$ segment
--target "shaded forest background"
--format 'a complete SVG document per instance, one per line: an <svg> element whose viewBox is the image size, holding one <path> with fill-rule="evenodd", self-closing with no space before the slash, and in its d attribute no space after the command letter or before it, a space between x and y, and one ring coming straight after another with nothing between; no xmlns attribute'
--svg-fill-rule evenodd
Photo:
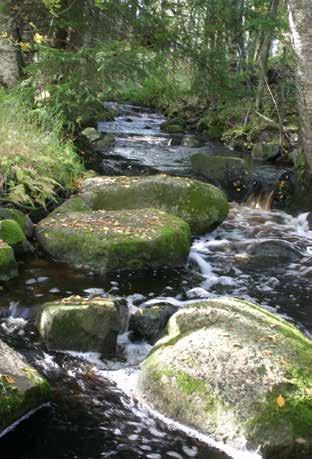
<svg viewBox="0 0 312 459"><path fill-rule="evenodd" d="M14 1L5 0L0 5L0 80L4 89L0 94L0 126L3 138L11 139L10 152L16 150L12 143L25 144L25 133L20 133L26 124L34 129L33 137L41 138L41 142L30 143L29 151L37 148L39 156L47 155L43 148L60 152L54 156L56 171L42 184L39 177L32 177L35 183L33 190L29 190L29 174L36 175L34 170L25 175L25 164L38 171L38 164L31 164L36 156L30 156L17 171L12 158L1 164L3 193L11 199L30 205L35 201L41 205L51 193L55 183L63 184L74 183L82 168L76 159L72 140L82 127L93 124L99 119L109 119L113 113L103 108L103 100L113 100L149 106L177 119L189 129L203 132L213 139L219 139L236 148L249 149L257 141L280 144L284 156L302 173L304 168L304 161L299 148L298 112L296 102L295 75L296 65L292 49L286 5L280 0L55 0ZM65 161L68 169L56 170L60 160ZM18 135L12 141L9 119ZM47 172L41 170L38 175L46 177ZM42 142L48 136L50 142Z"/></svg>

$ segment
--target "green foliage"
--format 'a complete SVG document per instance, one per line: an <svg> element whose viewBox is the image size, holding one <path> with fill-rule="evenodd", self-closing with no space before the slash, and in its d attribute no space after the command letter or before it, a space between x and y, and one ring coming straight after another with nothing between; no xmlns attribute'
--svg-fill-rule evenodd
<svg viewBox="0 0 312 459"><path fill-rule="evenodd" d="M47 200L55 198L58 191L63 187L68 192L74 191L78 179L83 171L83 167L70 141L66 140L62 137L62 118L58 115L52 115L44 110L30 110L31 90L17 90L9 94L0 91L0 147L1 155L0 160L1 180L3 184L2 197L11 201L29 206L44 206Z"/></svg>

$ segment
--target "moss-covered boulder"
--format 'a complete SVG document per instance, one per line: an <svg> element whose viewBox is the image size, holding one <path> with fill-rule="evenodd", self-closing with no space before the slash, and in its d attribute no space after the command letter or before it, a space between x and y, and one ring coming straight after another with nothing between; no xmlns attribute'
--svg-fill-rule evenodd
<svg viewBox="0 0 312 459"><path fill-rule="evenodd" d="M201 431L236 448L247 447L261 450L264 458L303 459L312 457L312 342L291 324L259 307L241 300L226 298L219 298L191 305L177 312L168 322L168 335L158 341L142 365L139 381L139 390L148 403L164 414Z"/></svg>
<svg viewBox="0 0 312 459"><path fill-rule="evenodd" d="M66 214L66 213L75 212L87 212L91 210L91 208L78 196L73 196L67 200L58 207L51 213L49 214L49 218L55 215Z"/></svg>
<svg viewBox="0 0 312 459"><path fill-rule="evenodd" d="M227 200L222 191L212 185L185 178L162 175L143 177L98 177L87 179L82 183L79 195L88 206L94 210L118 210L125 209L158 208L183 219L189 224L194 234L204 233L215 227L225 219L229 209Z"/></svg>
<svg viewBox="0 0 312 459"><path fill-rule="evenodd" d="M203 152L194 154L191 158L192 168L194 173L222 187L226 192L230 199L241 201L250 190L252 182L252 178L250 170L245 161L241 158L222 156L213 155Z"/></svg>
<svg viewBox="0 0 312 459"><path fill-rule="evenodd" d="M39 407L51 398L50 388L47 382L40 376L36 370L29 366L23 357L9 347L4 342L0 341L0 433L2 432L12 424L31 411Z"/></svg>
<svg viewBox="0 0 312 459"><path fill-rule="evenodd" d="M89 299L74 296L65 299L44 304L41 311L38 321L38 327L40 335L46 342L50 349L67 350L85 352L99 352L105 357L110 357L114 355L116 349L117 337L120 327L120 321L118 311L113 299L100 297Z"/></svg>
<svg viewBox="0 0 312 459"><path fill-rule="evenodd" d="M0 240L0 281L7 281L17 276L18 274L17 264L14 256L14 252L12 248L6 243Z"/></svg>
<svg viewBox="0 0 312 459"><path fill-rule="evenodd" d="M186 124L185 123L182 119L178 118L174 118L168 120L164 122L160 125L160 129L164 132L171 134L183 133L184 132L186 128Z"/></svg>
<svg viewBox="0 0 312 459"><path fill-rule="evenodd" d="M281 154L281 150L280 145L276 144L272 144L261 142L257 142L259 143L254 144L252 150L252 158L257 160L266 161L274 161Z"/></svg>
<svg viewBox="0 0 312 459"><path fill-rule="evenodd" d="M23 231L27 237L31 237L33 233L33 224L29 216L20 211L16 209L8 208L0 208L0 220L13 220L18 223Z"/></svg>
<svg viewBox="0 0 312 459"><path fill-rule="evenodd" d="M26 254L30 252L30 246L22 229L20 225L16 221L8 219L0 220L0 240L4 241L13 248L15 255L20 256Z"/></svg>
<svg viewBox="0 0 312 459"><path fill-rule="evenodd" d="M116 270L130 270L168 266L178 266L184 264L188 255L190 244L190 232L188 224L176 217L155 209L138 210L77 212L54 214L40 222L36 229L37 239L45 251L56 260L63 261L75 267L89 268L99 273L104 273Z"/></svg>

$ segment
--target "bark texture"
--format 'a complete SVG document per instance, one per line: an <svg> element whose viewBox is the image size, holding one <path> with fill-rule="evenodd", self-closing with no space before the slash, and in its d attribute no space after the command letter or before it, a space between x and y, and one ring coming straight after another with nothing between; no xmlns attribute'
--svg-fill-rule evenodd
<svg viewBox="0 0 312 459"><path fill-rule="evenodd" d="M287 5L293 46L297 62L296 72L299 108L301 123L302 139L306 165L307 178L311 181L312 175L312 0L287 0Z"/></svg>

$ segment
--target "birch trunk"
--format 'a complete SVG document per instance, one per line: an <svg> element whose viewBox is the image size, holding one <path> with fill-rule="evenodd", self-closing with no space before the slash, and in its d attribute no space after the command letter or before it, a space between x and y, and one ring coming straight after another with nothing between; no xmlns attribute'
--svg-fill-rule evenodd
<svg viewBox="0 0 312 459"><path fill-rule="evenodd" d="M297 61L296 70L296 81L298 93L298 101L301 126L302 140L304 153L306 164L306 177L310 182L312 178L312 0L287 0L287 4L290 28L291 30L293 47Z"/></svg>

